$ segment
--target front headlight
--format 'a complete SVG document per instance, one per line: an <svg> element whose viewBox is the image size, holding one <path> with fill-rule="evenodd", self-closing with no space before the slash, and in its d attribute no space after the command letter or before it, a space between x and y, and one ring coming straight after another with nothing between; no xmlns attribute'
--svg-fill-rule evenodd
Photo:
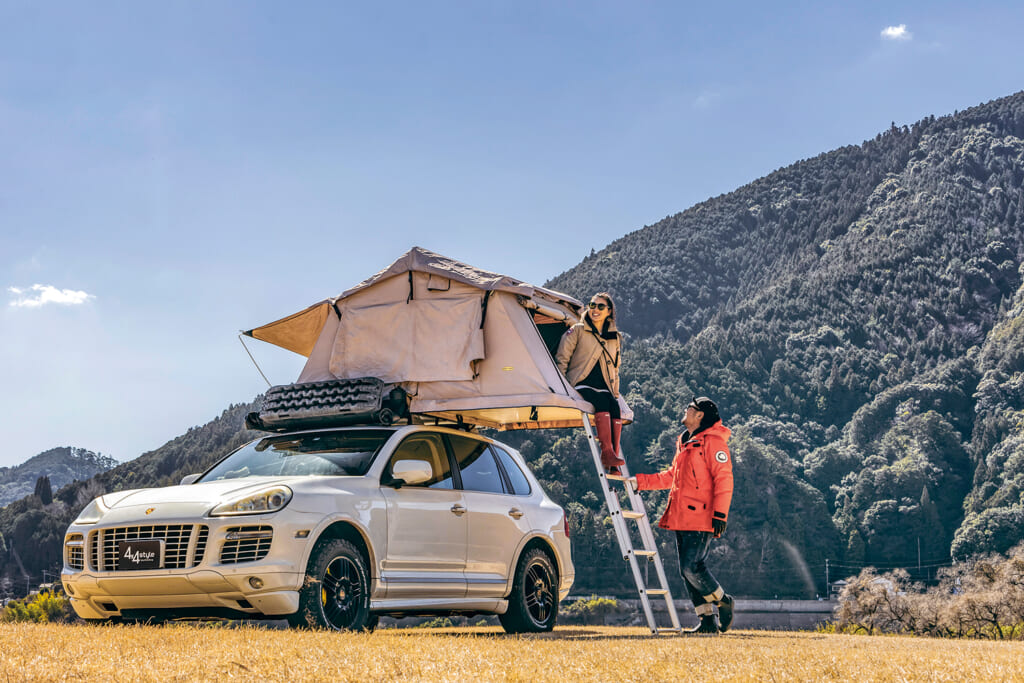
<svg viewBox="0 0 1024 683"><path fill-rule="evenodd" d="M102 497L98 497L91 502L78 516L72 524L87 525L97 523L109 509L102 501Z"/></svg>
<svg viewBox="0 0 1024 683"><path fill-rule="evenodd" d="M291 500L292 492L287 486L276 486L235 500L223 503L217 506L210 512L210 516L225 516L270 513L283 509Z"/></svg>

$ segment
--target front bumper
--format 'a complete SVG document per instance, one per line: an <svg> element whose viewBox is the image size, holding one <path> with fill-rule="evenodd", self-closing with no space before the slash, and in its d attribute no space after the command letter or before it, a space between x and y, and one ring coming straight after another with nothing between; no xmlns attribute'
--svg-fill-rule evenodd
<svg viewBox="0 0 1024 683"><path fill-rule="evenodd" d="M73 525L66 534L62 580L76 614L85 619L102 619L122 615L122 610L228 610L260 616L283 616L297 611L310 539L322 515L293 514L264 516L163 520L147 520L145 525L130 520L94 525ZM161 568L119 570L117 554L120 541L155 539L161 540Z"/></svg>

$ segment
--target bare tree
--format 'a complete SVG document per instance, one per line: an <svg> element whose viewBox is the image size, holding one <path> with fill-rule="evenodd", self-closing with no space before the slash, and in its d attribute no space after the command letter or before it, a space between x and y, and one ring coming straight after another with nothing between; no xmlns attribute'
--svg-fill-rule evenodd
<svg viewBox="0 0 1024 683"><path fill-rule="evenodd" d="M900 570L879 574L872 568L866 569L848 583L841 594L834 622L838 629L853 633L892 633L903 632L934 636L1003 639L1024 639L1024 543L1010 551L1008 557L986 556L941 571L939 585L926 590L920 584L912 584L906 571Z"/></svg>

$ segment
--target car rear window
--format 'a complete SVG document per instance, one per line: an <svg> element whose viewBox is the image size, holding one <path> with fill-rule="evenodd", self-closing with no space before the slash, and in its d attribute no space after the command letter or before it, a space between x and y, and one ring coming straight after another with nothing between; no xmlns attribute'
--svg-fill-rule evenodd
<svg viewBox="0 0 1024 683"><path fill-rule="evenodd" d="M529 481L510 454L497 446L492 444L491 448L498 458L505 471L512 486L514 495L525 496L530 494L531 487Z"/></svg>
<svg viewBox="0 0 1024 683"><path fill-rule="evenodd" d="M367 429L338 432L326 432L272 436L248 444L228 456L201 477L198 481L210 481L257 476L295 476L312 475L335 476L361 476L365 475L375 455L394 432L390 430Z"/></svg>
<svg viewBox="0 0 1024 683"><path fill-rule="evenodd" d="M450 439L460 471L463 490L493 493L503 493L504 489L502 479L495 461L486 442L477 441L453 436Z"/></svg>

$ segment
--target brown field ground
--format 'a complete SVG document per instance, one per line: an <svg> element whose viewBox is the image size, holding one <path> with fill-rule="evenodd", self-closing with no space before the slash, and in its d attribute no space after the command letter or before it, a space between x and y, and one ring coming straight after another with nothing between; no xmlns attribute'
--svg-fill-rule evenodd
<svg viewBox="0 0 1024 683"><path fill-rule="evenodd" d="M343 634L204 625L134 626L95 626L44 624L0 624L0 681L225 681L229 680L304 681L350 680L355 681L720 681L899 681L1024 680L1024 643L833 635L807 632L738 631L716 637L674 636L651 637L646 629L613 627L562 627L540 636L508 636L495 627L440 629L384 629L372 634Z"/></svg>

